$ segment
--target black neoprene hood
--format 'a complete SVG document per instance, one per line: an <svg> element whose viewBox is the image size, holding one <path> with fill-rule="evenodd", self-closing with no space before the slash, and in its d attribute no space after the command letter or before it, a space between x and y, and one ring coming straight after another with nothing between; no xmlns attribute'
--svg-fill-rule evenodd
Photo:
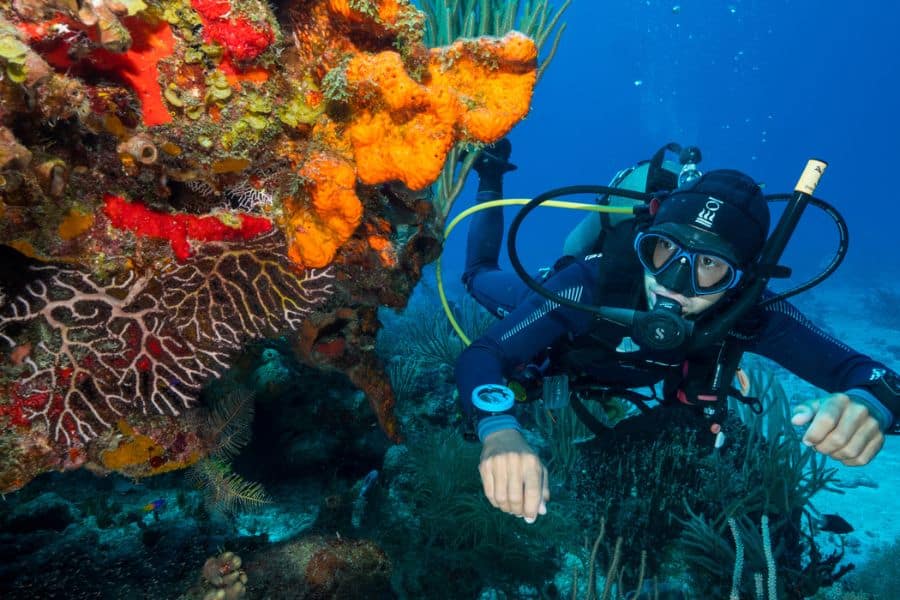
<svg viewBox="0 0 900 600"><path fill-rule="evenodd" d="M756 260L767 238L770 224L770 213L762 189L748 176L736 170L717 170L708 172L698 179L691 187L677 190L663 200L650 228L651 232L668 233L693 250L706 250L733 260L739 266L745 266Z"/></svg>

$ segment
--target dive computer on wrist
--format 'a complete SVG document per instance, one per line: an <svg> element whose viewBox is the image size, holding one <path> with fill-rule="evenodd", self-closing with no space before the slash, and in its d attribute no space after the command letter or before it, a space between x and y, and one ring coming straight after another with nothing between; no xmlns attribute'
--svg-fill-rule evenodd
<svg viewBox="0 0 900 600"><path fill-rule="evenodd" d="M512 408L515 403L515 394L511 389L503 385L495 384L485 384L475 388L472 393L472 402L475 408L483 412L493 414L502 413Z"/></svg>

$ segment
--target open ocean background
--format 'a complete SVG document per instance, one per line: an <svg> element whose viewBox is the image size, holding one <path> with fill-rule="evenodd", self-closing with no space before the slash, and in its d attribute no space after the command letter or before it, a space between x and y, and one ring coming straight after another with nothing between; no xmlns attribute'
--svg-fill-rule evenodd
<svg viewBox="0 0 900 600"><path fill-rule="evenodd" d="M900 3L884 0L854 2L787 0L661 2L657 0L574 1L564 16L567 26L557 55L536 88L531 114L510 133L517 171L505 177L506 197L531 197L543 191L572 184L606 184L618 170L648 157L668 141L701 147L704 158L701 168L736 168L765 183L767 193L790 192L808 158L820 158L830 163L816 195L838 207L850 226L851 250L841 276L893 284L900 268L896 237L900 216L895 177L900 159L900 122L897 96L900 91L900 62L895 39L900 16ZM812 213L799 230L786 258L803 278L812 274L835 248L828 220ZM519 247L523 263L534 268L554 259L565 235L582 214L549 209L540 219L541 243L522 242ZM443 255L448 284L456 284L462 263L463 238L451 242ZM471 205L471 187L457 202L457 209ZM523 240L537 228L523 227Z"/></svg>

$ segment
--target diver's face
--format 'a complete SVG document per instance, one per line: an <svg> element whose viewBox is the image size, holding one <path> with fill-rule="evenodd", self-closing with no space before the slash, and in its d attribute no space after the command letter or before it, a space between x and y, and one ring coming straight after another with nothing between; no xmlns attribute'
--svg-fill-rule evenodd
<svg viewBox="0 0 900 600"><path fill-rule="evenodd" d="M679 303L682 307L684 316L696 316L716 304L725 294L725 292L699 296L685 296L672 291L657 283L655 277L645 271L645 289L649 308L651 309L655 306L658 296L662 296L667 297Z"/></svg>

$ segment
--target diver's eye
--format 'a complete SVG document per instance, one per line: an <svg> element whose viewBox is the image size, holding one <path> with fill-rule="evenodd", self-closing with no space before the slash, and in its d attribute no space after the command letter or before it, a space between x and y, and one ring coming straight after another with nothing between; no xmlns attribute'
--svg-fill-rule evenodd
<svg viewBox="0 0 900 600"><path fill-rule="evenodd" d="M729 273L733 276L733 272L728 263L719 258L707 255L698 255L695 260L695 269L696 282L701 289L708 289L720 283L729 277Z"/></svg>
<svg viewBox="0 0 900 600"><path fill-rule="evenodd" d="M724 264L721 260L711 256L705 255L699 255L699 263L702 268L711 270L720 268L724 266Z"/></svg>
<svg viewBox="0 0 900 600"><path fill-rule="evenodd" d="M676 253L678 248L673 242L659 236L655 241L653 248L652 258L653 268L658 269L662 268Z"/></svg>

